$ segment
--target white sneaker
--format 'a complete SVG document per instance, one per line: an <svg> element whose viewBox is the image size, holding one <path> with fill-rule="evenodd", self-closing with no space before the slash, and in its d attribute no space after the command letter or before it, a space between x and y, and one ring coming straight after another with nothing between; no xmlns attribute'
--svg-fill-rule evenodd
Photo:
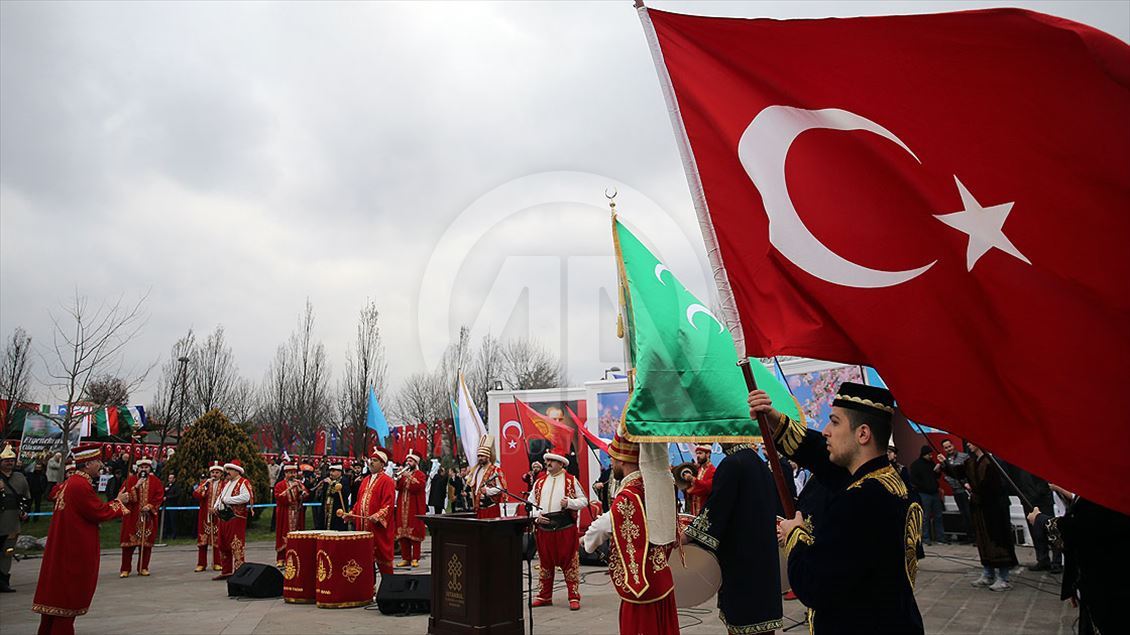
<svg viewBox="0 0 1130 635"><path fill-rule="evenodd" d="M1004 580L998 580L989 587L989 591L1000 592L1011 590L1012 586L1008 581Z"/></svg>
<svg viewBox="0 0 1130 635"><path fill-rule="evenodd" d="M971 586L976 587L989 587L994 584L995 578L985 576L983 573L980 577L971 583Z"/></svg>

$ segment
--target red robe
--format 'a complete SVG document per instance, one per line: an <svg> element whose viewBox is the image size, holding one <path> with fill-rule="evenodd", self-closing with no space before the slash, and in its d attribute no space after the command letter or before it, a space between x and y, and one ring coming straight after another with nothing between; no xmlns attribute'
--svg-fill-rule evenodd
<svg viewBox="0 0 1130 635"><path fill-rule="evenodd" d="M503 489L507 488L505 478L501 468L493 464L487 464L486 468L481 468L476 464L468 476L468 483L473 489L472 495L473 509L479 519L501 517L501 504L503 496L501 493L491 496L486 496L483 490L489 486L497 487ZM484 498L494 504L486 506L481 505ZM481 478L477 477L481 471Z"/></svg>
<svg viewBox="0 0 1130 635"><path fill-rule="evenodd" d="M199 503L197 528L198 534L198 546L210 545L214 547L218 545L218 520L214 512L215 501L222 488L223 480L209 478L202 481L193 491L193 496Z"/></svg>
<svg viewBox="0 0 1130 635"><path fill-rule="evenodd" d="M612 542L608 557L610 577L621 600L619 619L621 635L678 635L679 631L677 610L673 592L673 579L667 559L672 545L658 546L648 542L643 483L639 473L635 472L626 478L611 505Z"/></svg>
<svg viewBox="0 0 1130 635"><path fill-rule="evenodd" d="M56 501L59 493L61 492L64 481L54 485L48 495L48 501L52 502Z"/></svg>
<svg viewBox="0 0 1130 635"><path fill-rule="evenodd" d="M393 561L396 524L393 518L396 506L396 482L389 476L383 472L375 475L370 474L363 479L358 490L358 495L351 512L363 518L353 518L354 524L358 530L371 532L374 537L374 554L375 560L382 574L391 574Z"/></svg>
<svg viewBox="0 0 1130 635"><path fill-rule="evenodd" d="M413 470L399 477L396 482L396 539L406 538L418 542L423 541L425 534L425 525L418 515L426 514L425 491L428 476L420 470Z"/></svg>
<svg viewBox="0 0 1130 635"><path fill-rule="evenodd" d="M685 492L687 504L686 513L697 517L703 510L712 490L715 467L709 460L705 465L698 468L694 482Z"/></svg>
<svg viewBox="0 0 1130 635"><path fill-rule="evenodd" d="M294 480L293 485L285 479L276 484L274 491L276 506L275 518L276 530L276 544L277 560L282 561L287 542L287 534L291 531L305 530L305 508L302 503L309 497L309 492L300 480Z"/></svg>
<svg viewBox="0 0 1130 635"><path fill-rule="evenodd" d="M32 607L33 611L49 616L72 617L86 614L96 589L100 559L99 524L129 513L125 506L115 500L105 504L96 494L90 477L83 472L77 472L61 484L61 491L56 501Z"/></svg>
<svg viewBox="0 0 1130 635"><path fill-rule="evenodd" d="M158 529L160 516L159 512L164 496L164 488L159 478L152 474L140 481L135 473L127 479L123 487L129 494L126 505L130 513L122 518L120 541L121 547L153 546L159 533ZM140 508L150 505L151 510L143 513Z"/></svg>

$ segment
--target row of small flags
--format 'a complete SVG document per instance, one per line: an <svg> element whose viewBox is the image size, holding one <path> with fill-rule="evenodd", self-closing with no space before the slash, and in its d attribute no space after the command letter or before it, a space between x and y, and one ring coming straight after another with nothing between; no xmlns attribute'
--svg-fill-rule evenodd
<svg viewBox="0 0 1130 635"><path fill-rule="evenodd" d="M125 434L147 427L147 419L143 405L93 408L93 406L75 405L74 410L78 417L79 435L85 437L101 437ZM11 428L21 431L31 421L33 425L59 425L67 415L67 406L21 402L14 405L6 400L0 400L0 421L8 421L11 410Z"/></svg>

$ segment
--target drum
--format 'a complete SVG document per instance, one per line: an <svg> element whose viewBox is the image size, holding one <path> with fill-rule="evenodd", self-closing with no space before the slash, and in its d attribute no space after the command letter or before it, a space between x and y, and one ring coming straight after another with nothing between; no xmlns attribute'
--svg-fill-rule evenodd
<svg viewBox="0 0 1130 635"><path fill-rule="evenodd" d="M722 581L720 567L714 555L696 544L692 543L674 548L668 560L672 574L675 598L677 608L688 608L700 605L715 596L719 589Z"/></svg>
<svg viewBox="0 0 1130 635"><path fill-rule="evenodd" d="M283 592L284 601L288 603L311 604L316 600L316 561L317 539L324 531L292 531L287 534L287 547L284 554L283 577L284 575Z"/></svg>
<svg viewBox="0 0 1130 635"><path fill-rule="evenodd" d="M688 608L700 605L713 597L721 587L721 574L720 567L714 555L695 543L675 547L668 559L672 573L676 603L679 608ZM680 539L688 526L693 522L695 516L688 514L677 514L677 534Z"/></svg>
<svg viewBox="0 0 1130 635"><path fill-rule="evenodd" d="M316 605L320 608L349 608L365 606L373 601L375 582L373 540L373 533L362 531L324 531L318 537L315 557Z"/></svg>

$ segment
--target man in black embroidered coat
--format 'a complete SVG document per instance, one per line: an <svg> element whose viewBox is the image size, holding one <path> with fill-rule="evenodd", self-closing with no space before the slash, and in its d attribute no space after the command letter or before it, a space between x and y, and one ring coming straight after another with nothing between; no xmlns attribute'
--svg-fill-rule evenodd
<svg viewBox="0 0 1130 635"><path fill-rule="evenodd" d="M730 634L766 633L782 627L782 610L778 548L775 539L775 524L779 502L771 473L765 463L749 444L723 445L725 456L715 471L712 490L702 512L686 530L686 537L698 543L715 554L721 568L722 584L718 594L719 614Z"/></svg>
<svg viewBox="0 0 1130 635"><path fill-rule="evenodd" d="M792 588L803 604L809 608L813 632L819 635L842 633L924 633L922 621L912 590L917 568L915 548L921 532L922 508L908 497L906 485L885 457L895 402L885 389L845 382L836 394L829 423L822 435L774 410L767 394L756 390L748 396L752 415L765 412L779 449L801 466L808 467L828 490L827 505L814 524L800 515L781 522L777 534L788 555L788 575Z"/></svg>

